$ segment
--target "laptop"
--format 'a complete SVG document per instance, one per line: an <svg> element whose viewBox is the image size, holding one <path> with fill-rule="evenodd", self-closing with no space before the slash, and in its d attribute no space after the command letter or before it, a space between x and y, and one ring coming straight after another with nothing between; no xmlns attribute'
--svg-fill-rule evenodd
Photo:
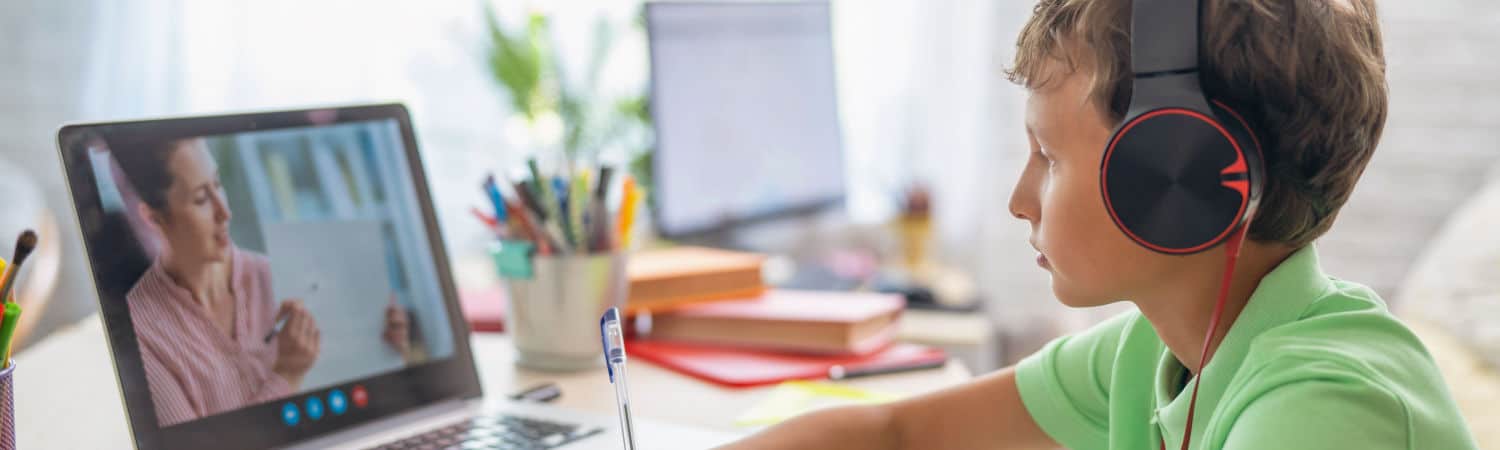
<svg viewBox="0 0 1500 450"><path fill-rule="evenodd" d="M60 152L96 288L134 445L139 449L393 448L603 449L621 446L616 418L484 397L408 111L400 104L374 105L64 126L59 133ZM640 420L636 429L638 441L652 448L706 448L725 443L735 436Z"/></svg>

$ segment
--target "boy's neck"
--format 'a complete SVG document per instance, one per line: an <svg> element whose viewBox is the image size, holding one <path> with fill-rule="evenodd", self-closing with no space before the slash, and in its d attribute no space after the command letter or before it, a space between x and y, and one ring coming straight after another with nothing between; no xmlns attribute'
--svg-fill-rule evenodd
<svg viewBox="0 0 1500 450"><path fill-rule="evenodd" d="M1197 370L1204 340L1221 285L1225 259L1225 250L1221 248L1198 255L1217 262L1210 264L1184 264L1185 269L1170 283L1164 283L1162 289L1136 296L1131 300L1151 323L1158 335L1180 363L1190 371ZM1259 243L1247 240L1238 257L1222 319L1214 337L1210 355L1215 351L1265 275L1271 271L1296 250L1280 245Z"/></svg>

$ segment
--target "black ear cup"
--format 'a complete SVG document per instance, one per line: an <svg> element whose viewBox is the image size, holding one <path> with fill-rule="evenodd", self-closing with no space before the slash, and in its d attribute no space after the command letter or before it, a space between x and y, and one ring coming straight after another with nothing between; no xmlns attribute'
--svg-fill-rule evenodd
<svg viewBox="0 0 1500 450"><path fill-rule="evenodd" d="M1183 108L1160 108L1135 115L1123 122L1109 142L1101 163L1100 186L1107 210L1118 227L1135 242L1155 251L1171 254L1190 254L1208 249L1223 241L1241 224L1246 222L1258 201L1262 182L1259 142L1239 115L1214 102L1214 116Z"/></svg>

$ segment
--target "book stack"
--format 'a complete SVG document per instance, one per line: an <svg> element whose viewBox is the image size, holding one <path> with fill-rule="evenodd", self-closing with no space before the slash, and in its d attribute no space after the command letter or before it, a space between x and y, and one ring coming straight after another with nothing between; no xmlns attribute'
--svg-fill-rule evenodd
<svg viewBox="0 0 1500 450"><path fill-rule="evenodd" d="M632 255L629 264L631 291L626 311L636 314L650 312L650 329L627 344L631 355L703 380L732 387L756 386L790 380L836 378L859 373L875 373L941 366L948 356L940 349L894 342L905 302L900 295L862 292L834 292L767 289L761 277L762 255L696 247L680 247Z"/></svg>
<svg viewBox="0 0 1500 450"><path fill-rule="evenodd" d="M631 355L703 380L731 387L747 387L801 379L839 378L853 374L890 372L941 366L948 358L941 349L895 342L906 301L900 295L863 292L779 290L767 288L761 275L764 255L699 247L678 247L632 253L628 263L630 291L624 310L628 316L650 316L649 332L634 336L626 345ZM500 328L500 311L468 306L464 307L475 331ZM488 304L499 303L480 292L466 292L466 304L473 300Z"/></svg>
<svg viewBox="0 0 1500 450"><path fill-rule="evenodd" d="M670 313L652 316L651 339L760 350L822 355L863 355L885 348L894 340L898 320L904 306L904 300L897 295L868 293L774 290L757 297L710 303L682 308Z"/></svg>

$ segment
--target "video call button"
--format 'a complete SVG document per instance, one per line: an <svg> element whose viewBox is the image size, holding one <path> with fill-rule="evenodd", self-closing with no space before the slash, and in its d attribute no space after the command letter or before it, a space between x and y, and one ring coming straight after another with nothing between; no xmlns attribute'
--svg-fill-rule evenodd
<svg viewBox="0 0 1500 450"><path fill-rule="evenodd" d="M307 399L305 407L307 416L311 420L319 420L323 415L323 410L324 406L322 401L318 396L314 396Z"/></svg>
<svg viewBox="0 0 1500 450"><path fill-rule="evenodd" d="M334 415L340 415L344 414L348 406L346 397L342 390L338 389L333 389L328 396L328 404L329 408Z"/></svg>
<svg viewBox="0 0 1500 450"><path fill-rule="evenodd" d="M295 426L300 420L300 413L295 402L288 402L283 405L281 413L284 423L288 426Z"/></svg>
<svg viewBox="0 0 1500 450"><path fill-rule="evenodd" d="M356 408L365 408L368 404L368 393L363 385L357 385L352 388L351 393L353 404Z"/></svg>

